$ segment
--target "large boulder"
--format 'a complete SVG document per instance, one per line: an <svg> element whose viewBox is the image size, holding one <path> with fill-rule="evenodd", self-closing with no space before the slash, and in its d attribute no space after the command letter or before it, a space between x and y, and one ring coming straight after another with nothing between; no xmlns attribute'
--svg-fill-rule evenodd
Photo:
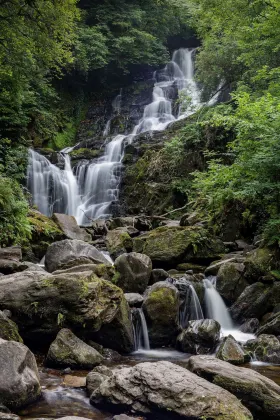
<svg viewBox="0 0 280 420"><path fill-rule="evenodd" d="M265 275L276 267L277 261L279 261L279 250L275 250L267 248L257 248L249 253L246 258L245 263L246 271L245 275L248 281L251 283L259 281L261 277Z"/></svg>
<svg viewBox="0 0 280 420"><path fill-rule="evenodd" d="M252 419L251 413L240 403L236 397L219 387L197 376L185 369L170 362L162 362L150 363L146 362L129 368L123 368L113 372L113 376L105 380L98 389L94 391L91 397L91 403L100 405L121 411L126 409L146 416L152 413L160 420L170 418L191 419L196 420L204 418L216 420L247 420Z"/></svg>
<svg viewBox="0 0 280 420"><path fill-rule="evenodd" d="M156 283L161 281L165 281L169 276L168 272L162 269L153 269L151 275L150 279L149 284L152 285Z"/></svg>
<svg viewBox="0 0 280 420"><path fill-rule="evenodd" d="M146 318L149 333L150 343L152 347L166 346L170 344L174 341L178 331L179 297L179 292L174 286L169 283L163 282L159 282L150 287L148 291L143 304L143 308Z"/></svg>
<svg viewBox="0 0 280 420"><path fill-rule="evenodd" d="M269 334L278 336L279 335L280 337L280 312L275 313L272 317L268 319L266 323L260 327L257 331L257 335L265 334Z"/></svg>
<svg viewBox="0 0 280 420"><path fill-rule="evenodd" d="M237 365L242 364L244 363L246 359L246 355L243 350L242 348L234 338L234 337L230 335L226 337L225 337L218 350L216 356L218 359Z"/></svg>
<svg viewBox="0 0 280 420"><path fill-rule="evenodd" d="M255 333L259 327L260 323L258 319L256 318L250 318L241 325L239 329L240 329L241 332L246 333Z"/></svg>
<svg viewBox="0 0 280 420"><path fill-rule="evenodd" d="M177 347L182 351L187 353L196 354L206 354L214 350L220 338L220 332L221 328L220 324L216 321L211 319L206 319L204 320L190 321L186 330L185 330L178 336L177 341Z"/></svg>
<svg viewBox="0 0 280 420"><path fill-rule="evenodd" d="M17 325L10 319L8 317L4 312L0 311L0 338L9 341L14 341L21 342L23 341L19 334Z"/></svg>
<svg viewBox="0 0 280 420"><path fill-rule="evenodd" d="M89 234L83 229L79 227L76 220L74 216L66 215L67 214L54 213L53 215L53 219L67 238L70 239L74 239L81 240L87 242L92 240L91 235Z"/></svg>
<svg viewBox="0 0 280 420"><path fill-rule="evenodd" d="M255 339L247 341L248 342L244 345L244 349L251 355L252 359L272 364L280 364L280 343L277 337L270 335L262 334Z"/></svg>
<svg viewBox="0 0 280 420"><path fill-rule="evenodd" d="M93 391L95 391L101 384L107 378L112 376L113 374L112 370L105 366L97 366L99 367L95 368L90 372L89 373L86 378L86 385L88 394L91 395Z"/></svg>
<svg viewBox="0 0 280 420"><path fill-rule="evenodd" d="M243 263L228 262L220 266L217 276L216 287L221 296L231 303L235 302L244 290L248 285L248 284L244 278L245 267Z"/></svg>
<svg viewBox="0 0 280 420"><path fill-rule="evenodd" d="M63 241L55 242L48 247L45 258L45 264L47 271L52 272L58 270L69 268L79 265L92 263L99 264L108 264L108 261L103 254L99 251L93 246L85 242L78 240L70 240L68 239Z"/></svg>
<svg viewBox="0 0 280 420"><path fill-rule="evenodd" d="M0 405L2 404L11 409L15 409L35 401L40 396L41 392L39 380L39 375L35 358L29 349L23 344L12 341L8 341L0 339L0 364L1 368L0 383Z"/></svg>
<svg viewBox="0 0 280 420"><path fill-rule="evenodd" d="M122 254L126 252L132 251L132 240L130 235L126 229L124 228L118 228L113 230L112 230L107 233L105 241L106 247L110 254L111 255L115 258Z"/></svg>
<svg viewBox="0 0 280 420"><path fill-rule="evenodd" d="M141 307L144 300L144 297L141 295L137 293L125 293L125 298L128 303L130 307Z"/></svg>
<svg viewBox="0 0 280 420"><path fill-rule="evenodd" d="M20 262L22 258L22 252L20 247L16 246L13 247L1 248L0 249L0 273L5 274L11 274L13 273L22 271L26 269L27 267L25 264Z"/></svg>
<svg viewBox="0 0 280 420"><path fill-rule="evenodd" d="M21 261L22 257L22 254L21 247L17 246L13 246L13 247L0 248L0 260L4 260L19 261L17 262Z"/></svg>
<svg viewBox="0 0 280 420"><path fill-rule="evenodd" d="M101 363L104 359L102 355L96 350L92 347L88 345L81 340L77 337L68 329L62 329L58 334L55 340L51 345L48 352L46 361L49 366L60 367L68 367L82 369L91 369Z"/></svg>
<svg viewBox="0 0 280 420"><path fill-rule="evenodd" d="M204 378L225 389L236 396L258 419L279 419L280 413L280 388L276 383L253 370L234 366L226 362L219 360L212 356L192 356L189 360L188 365L190 370L196 374Z"/></svg>
<svg viewBox="0 0 280 420"><path fill-rule="evenodd" d="M191 227L169 226L165 227L160 227L138 237L133 239L133 250L148 255L154 263L160 267L169 266L183 262L210 262L218 258L224 253L225 249L222 241L212 236L202 228L198 226Z"/></svg>
<svg viewBox="0 0 280 420"><path fill-rule="evenodd" d="M122 290L110 282L104 280L89 272L54 275L44 272L31 272L27 271L4 277L0 282L0 309L10 309L14 319L24 340L34 344L50 344L62 326L69 328L79 335L83 335L87 339L96 340L105 346L119 351L128 352L133 351L133 333L128 306L125 300Z"/></svg>
<svg viewBox="0 0 280 420"><path fill-rule="evenodd" d="M123 289L127 293L143 293L146 289L148 285L151 274L152 268L152 263L150 258L146 255L140 254L134 252L127 254L123 254L116 259L115 263L115 267L117 271L117 285Z"/></svg>
<svg viewBox="0 0 280 420"><path fill-rule="evenodd" d="M98 277L102 278L105 280L112 281L116 273L115 270L114 266L110 265L109 262L106 264L84 264L65 269L55 271L51 274L55 275L64 274L71 273L69 274L75 273L90 272L94 274Z"/></svg>

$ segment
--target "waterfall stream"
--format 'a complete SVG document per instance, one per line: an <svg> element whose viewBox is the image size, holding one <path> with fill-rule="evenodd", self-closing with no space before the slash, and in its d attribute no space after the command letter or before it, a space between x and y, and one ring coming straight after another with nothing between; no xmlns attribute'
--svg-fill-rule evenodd
<svg viewBox="0 0 280 420"><path fill-rule="evenodd" d="M144 313L142 309L140 308L136 308L135 310L134 308L133 319L134 335L135 351L142 350L150 350L150 347L148 331L147 325Z"/></svg>
<svg viewBox="0 0 280 420"><path fill-rule="evenodd" d="M104 155L94 162L81 162L76 169L74 174L71 164L69 153L73 148L66 148L61 152L65 162L64 171L58 168L50 163L47 158L32 150L29 151L28 179L28 188L32 195L34 203L41 212L49 216L54 212L59 212L75 216L79 225L88 225L91 219L105 218L111 215L110 210L112 202L118 201L122 161L124 153L124 145L132 142L135 135L148 131L160 131L165 129L169 124L194 112L201 106L200 97L200 92L194 79L194 49L180 49L174 52L171 62L163 69L155 72L154 76L155 82L152 102L144 108L143 116L130 135L116 135L106 146ZM182 91L188 99L188 105L187 109L182 105L176 108L176 98ZM114 100L112 106L115 114L121 113L122 91ZM111 119L109 119L104 129L103 136L107 137L110 131Z"/></svg>

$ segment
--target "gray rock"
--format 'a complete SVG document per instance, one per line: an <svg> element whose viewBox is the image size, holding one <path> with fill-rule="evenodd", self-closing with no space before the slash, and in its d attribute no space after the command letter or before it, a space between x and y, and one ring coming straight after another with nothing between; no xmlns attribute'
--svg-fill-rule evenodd
<svg viewBox="0 0 280 420"><path fill-rule="evenodd" d="M137 420L137 419L141 420L138 416L137 418L128 416L125 414L120 414L122 415L118 415L114 416L112 420Z"/></svg>
<svg viewBox="0 0 280 420"><path fill-rule="evenodd" d="M53 219L65 235L67 238L72 239L81 240L87 242L91 241L91 235L89 234L83 229L79 227L76 220L74 216L70 216L65 214L54 213L53 215Z"/></svg>
<svg viewBox="0 0 280 420"><path fill-rule="evenodd" d="M259 327L259 320L256 318L252 318L250 319L249 319L244 323L241 325L240 330L241 332L246 333L255 333Z"/></svg>
<svg viewBox="0 0 280 420"><path fill-rule="evenodd" d="M24 262L19 262L14 260L4 259L0 259L0 272L3 274L7 275L26 270L28 268L28 264Z"/></svg>
<svg viewBox="0 0 280 420"><path fill-rule="evenodd" d="M137 293L125 293L125 295L124 295L130 307L141 307L144 300L144 297L141 295Z"/></svg>
<svg viewBox="0 0 280 420"><path fill-rule="evenodd" d="M217 321L210 319L206 319L204 320L190 321L186 330L185 330L178 336L177 341L177 347L182 351L187 353L196 354L206 354L214 350L219 340L221 327Z"/></svg>
<svg viewBox="0 0 280 420"><path fill-rule="evenodd" d="M251 357L259 361L274 364L280 364L280 343L276 336L263 334L254 339L255 340L250 340L244 345L244 349L251 355Z"/></svg>
<svg viewBox="0 0 280 420"><path fill-rule="evenodd" d="M23 344L12 341L8 341L0 339L0 364L1 368L0 383L0 403L11 409L15 409L35 401L40 396L41 392L39 380L39 375L35 358L29 349Z"/></svg>
<svg viewBox="0 0 280 420"><path fill-rule="evenodd" d="M235 258L228 258L230 259L222 260L221 260L217 262L213 262L210 266L206 268L205 273L206 277L207 276L213 275L213 276L217 275L218 272L222 265L223 265L230 262L235 262Z"/></svg>
<svg viewBox="0 0 280 420"><path fill-rule="evenodd" d="M234 366L228 363L219 360L212 356L192 356L189 360L188 364L191 371L204 378L225 389L236 396L257 418L278 420L280 415L280 387L273 381L253 370Z"/></svg>
<svg viewBox="0 0 280 420"><path fill-rule="evenodd" d="M257 330L257 335L265 334L276 335L280 335L280 312L278 312L263 325Z"/></svg>
<svg viewBox="0 0 280 420"><path fill-rule="evenodd" d="M234 337L230 335L226 337L225 337L218 350L216 356L219 359L229 363L237 365L242 364L244 363L246 359L246 355L241 347L238 343L234 338Z"/></svg>
<svg viewBox="0 0 280 420"><path fill-rule="evenodd" d="M0 410L0 420L20 420L20 417L16 415L11 413L12 412L1 412L1 407Z"/></svg>
<svg viewBox="0 0 280 420"><path fill-rule="evenodd" d="M46 361L49 366L54 366L75 368L82 369L91 369L99 364L104 360L103 356L99 353L92 347L88 345L81 340L73 334L70 330L66 329L62 329L58 334L55 340L51 345L48 352Z"/></svg>
<svg viewBox="0 0 280 420"><path fill-rule="evenodd" d="M86 385L88 394L91 395L93 391L95 391L101 384L104 381L109 377L110 377L114 374L113 373L108 367L104 366L98 366L89 373L86 378Z"/></svg>
<svg viewBox="0 0 280 420"><path fill-rule="evenodd" d="M133 412L146 415L147 414L156 412L159 419L167 418L175 416L185 419L193 418L191 419L211 418L218 420L247 420L252 419L252 415L238 400L238 399L227 391L197 376L185 369L170 362L158 362L154 363L141 363L133 367L124 368L114 371L113 376L104 381L97 390L94 391L90 399L91 403L110 407L116 410L120 406L122 410L126 409L133 410Z"/></svg>
<svg viewBox="0 0 280 420"><path fill-rule="evenodd" d="M236 301L244 290L248 285L244 277L245 265L242 263L227 262L224 264L222 264L218 271L216 285L217 290L221 295L224 298L229 302L232 303Z"/></svg>
<svg viewBox="0 0 280 420"><path fill-rule="evenodd" d="M123 254L116 259L115 263L115 267L117 271L118 275L117 280L117 285L123 289L127 293L143 293L147 287L151 274L152 268L152 264L151 259L147 256L143 254L134 253Z"/></svg>
<svg viewBox="0 0 280 420"><path fill-rule="evenodd" d="M149 284L152 285L156 283L161 281L165 281L169 276L169 275L165 270L161 269L153 269L151 275L150 279Z"/></svg>
<svg viewBox="0 0 280 420"><path fill-rule="evenodd" d="M16 324L6 316L4 312L0 311L0 338L1 338L8 341L14 341L21 342L23 341L18 332L18 328Z"/></svg>
<svg viewBox="0 0 280 420"><path fill-rule="evenodd" d="M106 247L110 254L113 258L116 258L123 253L132 251L132 239L129 232L128 228L116 228L118 229L110 230L107 234L105 240Z"/></svg>
<svg viewBox="0 0 280 420"><path fill-rule="evenodd" d="M108 260L93 246L85 242L77 240L70 240L68 239L63 241L55 242L48 247L45 258L45 264L47 271L52 272L58 270L69 268L78 265L94 263L97 264L108 264Z"/></svg>
<svg viewBox="0 0 280 420"><path fill-rule="evenodd" d="M22 254L21 247L17 246L12 247L0 248L0 259L2 260L6 260L17 261L17 262L21 261L22 258Z"/></svg>

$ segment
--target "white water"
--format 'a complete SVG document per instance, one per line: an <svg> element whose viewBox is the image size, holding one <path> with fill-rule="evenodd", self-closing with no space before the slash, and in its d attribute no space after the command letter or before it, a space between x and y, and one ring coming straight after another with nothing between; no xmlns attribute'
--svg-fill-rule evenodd
<svg viewBox="0 0 280 420"><path fill-rule="evenodd" d="M226 306L222 298L216 289L215 284L216 278L212 276L212 278L204 280L205 292L205 296L206 314L208 319L214 319L220 323L222 329L221 334L224 337L231 335L239 342L245 342L251 339L255 338L254 334L249 334L241 332L234 324L232 319Z"/></svg>
<svg viewBox="0 0 280 420"><path fill-rule="evenodd" d="M142 309L141 308L137 308L136 310L135 308L134 323L134 332L135 350L150 350L150 346L149 339L148 330L146 321L145 316Z"/></svg>
<svg viewBox="0 0 280 420"><path fill-rule="evenodd" d="M179 290L185 292L185 296L183 304L180 308L179 321L182 328L185 328L190 320L197 320L204 319L204 317L200 302L195 289L192 284L186 281L186 284L182 283L182 280L179 280L177 283ZM175 285L176 287L176 282Z"/></svg>
<svg viewBox="0 0 280 420"><path fill-rule="evenodd" d="M79 225L89 225L92 219L105 218L111 216L111 204L118 201L124 145L132 142L135 135L147 131L160 131L165 129L167 125L194 112L202 105L200 101L200 92L194 79L194 49L180 49L174 52L171 62L162 70L154 72L155 83L153 93L153 101L144 108L143 116L130 135L117 135L107 144L104 155L100 158L93 162L80 162L74 175L68 153L74 148L68 148L61 151L65 161L65 166L63 171L53 165L44 157L32 150L29 151L28 179L28 186L33 198L33 202L41 212L49 216L54 212L59 212L75 216ZM121 111L122 99L122 91L112 103L114 115L118 115ZM187 107L183 104L176 110L175 102L179 91L187 95ZM106 124L103 134L106 138L110 134L111 118Z"/></svg>

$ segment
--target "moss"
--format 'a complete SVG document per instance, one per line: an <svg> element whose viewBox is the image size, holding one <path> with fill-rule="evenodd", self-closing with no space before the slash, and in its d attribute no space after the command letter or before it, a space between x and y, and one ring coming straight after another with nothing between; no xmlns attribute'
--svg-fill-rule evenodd
<svg viewBox="0 0 280 420"><path fill-rule="evenodd" d="M72 160L91 159L97 158L98 157L103 153L102 149L95 149L95 150L84 148L79 148L81 149L73 150L70 154Z"/></svg>
<svg viewBox="0 0 280 420"><path fill-rule="evenodd" d="M21 337L18 332L18 328L16 324L8 318L4 317L5 316L0 315L0 338L1 338L8 341L14 341L22 343L23 341Z"/></svg>
<svg viewBox="0 0 280 420"><path fill-rule="evenodd" d="M119 280L121 276L122 275L118 272L116 272L111 281L113 282L111 283L118 284Z"/></svg>

